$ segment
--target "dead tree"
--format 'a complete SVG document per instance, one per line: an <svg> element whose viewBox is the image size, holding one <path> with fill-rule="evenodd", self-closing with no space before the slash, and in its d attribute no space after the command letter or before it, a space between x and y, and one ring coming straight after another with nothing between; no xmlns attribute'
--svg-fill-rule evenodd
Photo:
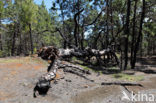
<svg viewBox="0 0 156 103"><path fill-rule="evenodd" d="M35 87L34 90L34 97L36 97L36 92L37 90L39 94L46 94L50 87L51 87L50 82L55 79L57 70L61 68L63 68L64 72L69 72L75 74L84 78L85 79L90 80L82 74L86 73L84 74L89 74L89 71L82 70L84 69L80 67L69 63L60 61L60 58L58 57L62 56L66 57L66 56L70 55L70 54L69 50L63 51L65 52L60 52L60 53L59 55L59 50L56 48L52 46L48 46L50 47L45 47L41 48L38 52L38 57L39 55L42 59L46 60L50 60L51 62L48 68L48 73L45 74L40 77L38 82L37 82ZM76 69L73 69L75 70L71 69L65 67L71 67Z"/></svg>
<svg viewBox="0 0 156 103"><path fill-rule="evenodd" d="M39 93L39 94L46 93L51 86L50 87L50 82L55 79L57 70L59 69L63 69L64 72L67 72L75 74L83 78L92 82L94 81L92 80L91 80L84 75L89 74L90 74L90 72L85 70L82 68L76 65L74 65L70 63L63 61L62 60L62 59L67 58L74 56L79 58L80 57L84 57L95 56L98 60L99 61L101 60L101 56L102 56L108 53L112 54L116 59L117 63L118 61L117 56L116 56L114 52L113 53L110 49L99 51L101 50L98 50L87 48L85 50L73 49L58 49L52 46L47 46L49 47L44 47L39 50L38 51L38 56L45 60L49 60L51 61L49 66L48 69L48 73L45 74L40 77L39 80L36 85L34 89L34 97L36 97L36 91L40 92ZM70 67L72 68L69 68Z"/></svg>

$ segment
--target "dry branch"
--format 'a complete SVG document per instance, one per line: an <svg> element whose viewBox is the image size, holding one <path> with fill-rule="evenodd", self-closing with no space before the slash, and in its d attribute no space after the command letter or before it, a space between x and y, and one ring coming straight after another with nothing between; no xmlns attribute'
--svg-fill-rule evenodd
<svg viewBox="0 0 156 103"><path fill-rule="evenodd" d="M124 82L102 82L101 85L115 85L128 86L139 86L143 87L141 84L137 83Z"/></svg>

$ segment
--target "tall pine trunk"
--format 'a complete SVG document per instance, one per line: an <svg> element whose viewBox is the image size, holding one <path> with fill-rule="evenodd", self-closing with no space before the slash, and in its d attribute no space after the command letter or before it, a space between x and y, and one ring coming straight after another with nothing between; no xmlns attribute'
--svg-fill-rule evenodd
<svg viewBox="0 0 156 103"><path fill-rule="evenodd" d="M20 42L19 47L19 54L23 53L22 52L22 44L23 46L22 41L22 37L21 32L19 27L19 38Z"/></svg>
<svg viewBox="0 0 156 103"><path fill-rule="evenodd" d="M81 49L84 50L84 31L82 27L81 39L80 43L81 41L80 45L81 43Z"/></svg>
<svg viewBox="0 0 156 103"><path fill-rule="evenodd" d="M135 38L136 34L136 29L135 31L136 25L136 14L137 4L137 0L135 0L134 10L133 21L132 35L132 39L131 48L131 63L130 61L132 70L133 68L132 69L132 64L134 57L134 46L136 39L135 41L136 37Z"/></svg>
<svg viewBox="0 0 156 103"><path fill-rule="evenodd" d="M63 33L65 36L65 27L64 18L64 14L62 4L61 6L61 13L62 17L63 29ZM66 49L67 47L67 43L64 39L63 46L63 48Z"/></svg>
<svg viewBox="0 0 156 103"><path fill-rule="evenodd" d="M126 25L125 30L124 32L126 37L125 40L124 54L124 70L128 69L127 68L128 60L128 42L129 44L128 40L129 36L129 30L130 32L129 28L130 16L130 9L131 1L129 0L127 2L127 12L126 23L125 27Z"/></svg>
<svg viewBox="0 0 156 103"><path fill-rule="evenodd" d="M75 24L74 33L75 45L77 47L78 47L78 43L77 30L78 26L76 18L76 13L74 17Z"/></svg>
<svg viewBox="0 0 156 103"><path fill-rule="evenodd" d="M139 34L137 38L137 40L134 51L134 58L132 66L132 68L135 68L136 58L137 52L138 52L140 41L141 43L142 31L143 22L145 15L145 0L143 0L142 3L142 12L140 21Z"/></svg>
<svg viewBox="0 0 156 103"><path fill-rule="evenodd" d="M14 56L15 52L15 40L17 33L17 29L16 31L17 27L16 29L17 24L15 23L14 31L12 39L12 45L11 52L11 56Z"/></svg>
<svg viewBox="0 0 156 103"><path fill-rule="evenodd" d="M106 15L106 31L107 29L106 36L106 47L104 48L108 48L109 40L108 41L109 31L109 0L106 0L106 1L107 15L106 13L107 17Z"/></svg>
<svg viewBox="0 0 156 103"><path fill-rule="evenodd" d="M30 40L31 50L31 54L33 54L33 49L34 49L33 45L33 41L32 34L31 24L29 22L29 32Z"/></svg>
<svg viewBox="0 0 156 103"><path fill-rule="evenodd" d="M2 35L0 33L0 50L2 51L3 50L2 39Z"/></svg>
<svg viewBox="0 0 156 103"><path fill-rule="evenodd" d="M0 33L0 50L3 50L2 41L2 35ZM1 18L0 19L0 26L1 26ZM1 13L0 16L1 17ZM0 27L0 28L1 28L1 27Z"/></svg>
<svg viewBox="0 0 156 103"><path fill-rule="evenodd" d="M110 2L110 6L111 10L110 8L111 20L111 30L112 38L112 42L116 41L115 40L114 35L114 28L113 23L114 25L113 20L113 11L112 4L112 0Z"/></svg>

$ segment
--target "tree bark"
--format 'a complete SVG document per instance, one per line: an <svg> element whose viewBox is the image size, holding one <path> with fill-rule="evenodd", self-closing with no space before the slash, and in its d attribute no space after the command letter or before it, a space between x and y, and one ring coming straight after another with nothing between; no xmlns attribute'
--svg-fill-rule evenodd
<svg viewBox="0 0 156 103"><path fill-rule="evenodd" d="M129 0L127 2L127 12L126 23L125 27L126 25L126 27L124 32L126 37L125 39L125 43L124 54L124 70L128 69L127 68L128 60L128 45L129 41L128 43L129 32L130 30L129 29L130 15L130 9L131 1Z"/></svg>
<svg viewBox="0 0 156 103"><path fill-rule="evenodd" d="M65 27L64 18L64 14L62 4L62 2L60 6L61 6L60 10L61 8L62 21L63 25L62 23L63 27L63 33L65 36ZM68 48L67 47L67 43L66 40L64 40L63 45L64 49Z"/></svg>
<svg viewBox="0 0 156 103"><path fill-rule="evenodd" d="M130 61L131 65L131 69L132 68L132 64L134 57L134 46L136 39L135 41L136 32L135 27L136 29L136 16L137 2L139 0L135 0L134 11L133 20L133 24L132 37L131 50L131 63Z"/></svg>
<svg viewBox="0 0 156 103"><path fill-rule="evenodd" d="M0 50L2 51L3 50L2 39L2 35L0 33Z"/></svg>
<svg viewBox="0 0 156 103"><path fill-rule="evenodd" d="M89 48L87 48L83 50L79 49L58 49L58 56L63 59L70 58L74 56L78 58L87 58L85 57L89 58L95 56L98 62L96 62L101 64L99 65L103 65L103 62L101 57L107 55L112 55L113 58L114 56L116 64L118 65L119 63L119 61L114 51L110 50L112 49L97 50ZM49 60L50 57L51 59L51 54L52 56L54 51L52 50L55 49L53 46L47 46L49 47L44 47L40 49L42 50L38 52L39 56L41 56L42 59Z"/></svg>
<svg viewBox="0 0 156 103"><path fill-rule="evenodd" d="M0 50L2 51L3 50L2 41L2 34L0 34ZM1 27L1 18L0 19L0 29ZM1 13L0 12L0 17L1 17Z"/></svg>
<svg viewBox="0 0 156 103"><path fill-rule="evenodd" d="M75 42L75 46L78 47L78 33L77 35L78 31L77 33L78 27L79 25L77 21L77 17L79 16L81 12L83 12L84 9L83 9L79 11L74 15L74 21L75 25L74 30L74 36Z"/></svg>
<svg viewBox="0 0 156 103"><path fill-rule="evenodd" d="M94 38L93 47L95 49L97 49L97 43L99 39L101 36L101 34L103 30L102 30L98 33L97 37Z"/></svg>
<svg viewBox="0 0 156 103"><path fill-rule="evenodd" d="M16 29L16 22L15 24L14 31L12 39L12 44L11 55L14 56L15 50L15 40L17 32Z"/></svg>
<svg viewBox="0 0 156 103"><path fill-rule="evenodd" d="M84 30L83 29L85 28L82 28L81 39L81 44L80 42L81 46L81 49L84 50Z"/></svg>
<svg viewBox="0 0 156 103"><path fill-rule="evenodd" d="M19 52L18 50L19 54L19 56L22 52L22 44L23 46L22 41L22 36L21 31L21 27L20 22L18 26L18 31L19 39L20 43L18 49L19 47Z"/></svg>
<svg viewBox="0 0 156 103"><path fill-rule="evenodd" d="M75 42L75 46L78 47L78 43L77 34L77 23L75 22L74 35Z"/></svg>
<svg viewBox="0 0 156 103"><path fill-rule="evenodd" d="M115 40L114 35L114 28L113 24L114 26L113 19L113 11L112 7L113 9L112 4L112 0L110 0L110 6L111 10L110 8L111 20L111 30L112 38L112 42L116 41Z"/></svg>
<svg viewBox="0 0 156 103"><path fill-rule="evenodd" d="M142 12L140 21L139 34L138 33L137 41L135 45L134 54L134 59L132 64L132 68L135 68L136 59L136 55L138 51L140 42L141 41L142 33L143 22L145 15L145 2L146 4L145 0L143 0L142 3Z"/></svg>
<svg viewBox="0 0 156 103"><path fill-rule="evenodd" d="M36 84L36 85L34 89L34 97L36 97L36 91L40 92L41 91L49 91L47 90L51 87L50 85L50 81L55 79L57 70L61 68L63 68L64 72L67 72L75 74L85 79L91 81L89 82L94 82L94 80L92 80L86 77L84 74L90 74L90 72L76 65L62 61L61 62L62 58L60 57L70 57L74 56L80 58L80 57L93 56L97 57L97 59L102 55L104 55L108 53L113 53L110 55L115 56L115 59L117 59L117 57L114 52L113 52L109 49L100 51L98 50L88 48L88 49L83 50L67 49L58 49L52 46L47 46L49 47L44 47L39 50L38 51L38 56L45 60L50 60L51 62L49 67L48 68L48 73L45 74L40 77L39 80Z"/></svg>
<svg viewBox="0 0 156 103"><path fill-rule="evenodd" d="M128 86L138 86L143 87L141 84L137 83L124 82L102 82L101 85L115 85Z"/></svg>
<svg viewBox="0 0 156 103"><path fill-rule="evenodd" d="M106 31L107 29L106 34L106 45L105 49L108 48L109 40L108 38L109 34L109 0L106 0L106 4L107 12L106 25Z"/></svg>
<svg viewBox="0 0 156 103"><path fill-rule="evenodd" d="M31 50L31 54L33 54L33 48L34 50L33 44L32 31L31 24L29 22L29 32L30 40Z"/></svg>

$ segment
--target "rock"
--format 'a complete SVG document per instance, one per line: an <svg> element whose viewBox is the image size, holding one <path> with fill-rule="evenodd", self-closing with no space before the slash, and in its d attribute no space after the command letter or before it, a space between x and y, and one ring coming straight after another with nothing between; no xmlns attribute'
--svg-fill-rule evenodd
<svg viewBox="0 0 156 103"><path fill-rule="evenodd" d="M90 86L86 85L85 84L84 88L88 88Z"/></svg>
<svg viewBox="0 0 156 103"><path fill-rule="evenodd" d="M66 78L66 82L73 82L71 80L67 79Z"/></svg>
<svg viewBox="0 0 156 103"><path fill-rule="evenodd" d="M24 82L23 85L24 86L28 86L28 83Z"/></svg>

